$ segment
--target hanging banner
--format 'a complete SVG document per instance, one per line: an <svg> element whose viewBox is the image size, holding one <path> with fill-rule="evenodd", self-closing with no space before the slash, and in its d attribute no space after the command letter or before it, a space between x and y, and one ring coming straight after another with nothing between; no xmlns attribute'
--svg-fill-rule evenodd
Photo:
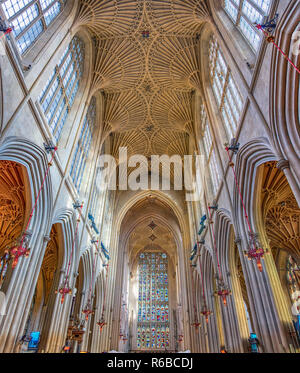
<svg viewBox="0 0 300 373"><path fill-rule="evenodd" d="M192 250L190 260L192 261L195 257L197 253L197 242Z"/></svg>
<svg viewBox="0 0 300 373"><path fill-rule="evenodd" d="M101 242L101 248L104 255L107 260L110 260L109 252L108 251L105 247L102 241Z"/></svg>

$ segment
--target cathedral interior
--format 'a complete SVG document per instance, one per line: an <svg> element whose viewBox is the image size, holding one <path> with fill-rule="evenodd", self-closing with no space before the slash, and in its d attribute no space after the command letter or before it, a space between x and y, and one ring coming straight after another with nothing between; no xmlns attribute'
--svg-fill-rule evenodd
<svg viewBox="0 0 300 373"><path fill-rule="evenodd" d="M300 353L300 2L295 0L0 0L0 353L101 353L105 352L156 353Z"/></svg>

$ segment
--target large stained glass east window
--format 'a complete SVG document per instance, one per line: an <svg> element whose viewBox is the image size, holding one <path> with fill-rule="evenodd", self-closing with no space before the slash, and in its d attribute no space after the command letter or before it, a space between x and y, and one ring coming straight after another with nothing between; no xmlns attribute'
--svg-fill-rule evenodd
<svg viewBox="0 0 300 373"><path fill-rule="evenodd" d="M153 349L157 350L162 349L168 349L169 345L169 334L170 330L169 321L169 305L168 282L168 258L165 253L157 252L145 252L140 254L138 267L139 275L138 313L137 332L137 348L141 350Z"/></svg>

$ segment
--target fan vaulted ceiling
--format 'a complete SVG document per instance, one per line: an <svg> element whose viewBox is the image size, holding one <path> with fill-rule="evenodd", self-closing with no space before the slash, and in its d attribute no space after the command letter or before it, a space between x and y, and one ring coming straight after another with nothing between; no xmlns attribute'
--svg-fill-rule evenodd
<svg viewBox="0 0 300 373"><path fill-rule="evenodd" d="M112 133L113 149L127 145L129 153L143 154L147 156L154 154L187 154L189 134L193 133L193 116L192 111L193 91L200 86L200 77L197 39L202 24L209 16L205 2L201 0L81 0L77 24L88 28L94 39L96 47L96 58L93 75L92 91L102 90L105 98L105 105L103 129L105 137Z"/></svg>

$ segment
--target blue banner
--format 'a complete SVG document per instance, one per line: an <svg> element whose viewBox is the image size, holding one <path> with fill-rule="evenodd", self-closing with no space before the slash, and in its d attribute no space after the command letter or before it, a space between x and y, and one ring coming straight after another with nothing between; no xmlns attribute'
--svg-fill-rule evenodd
<svg viewBox="0 0 300 373"><path fill-rule="evenodd" d="M104 255L107 260L110 260L109 252L108 251L105 247L102 241L101 242L101 248Z"/></svg>
<svg viewBox="0 0 300 373"><path fill-rule="evenodd" d="M196 243L191 253L190 261L191 260L192 261L193 260L197 253L197 243Z"/></svg>
<svg viewBox="0 0 300 373"><path fill-rule="evenodd" d="M99 232L96 226L94 218L92 214L90 213L89 212L88 217L90 220L92 224L92 227L97 234L99 234Z"/></svg>

